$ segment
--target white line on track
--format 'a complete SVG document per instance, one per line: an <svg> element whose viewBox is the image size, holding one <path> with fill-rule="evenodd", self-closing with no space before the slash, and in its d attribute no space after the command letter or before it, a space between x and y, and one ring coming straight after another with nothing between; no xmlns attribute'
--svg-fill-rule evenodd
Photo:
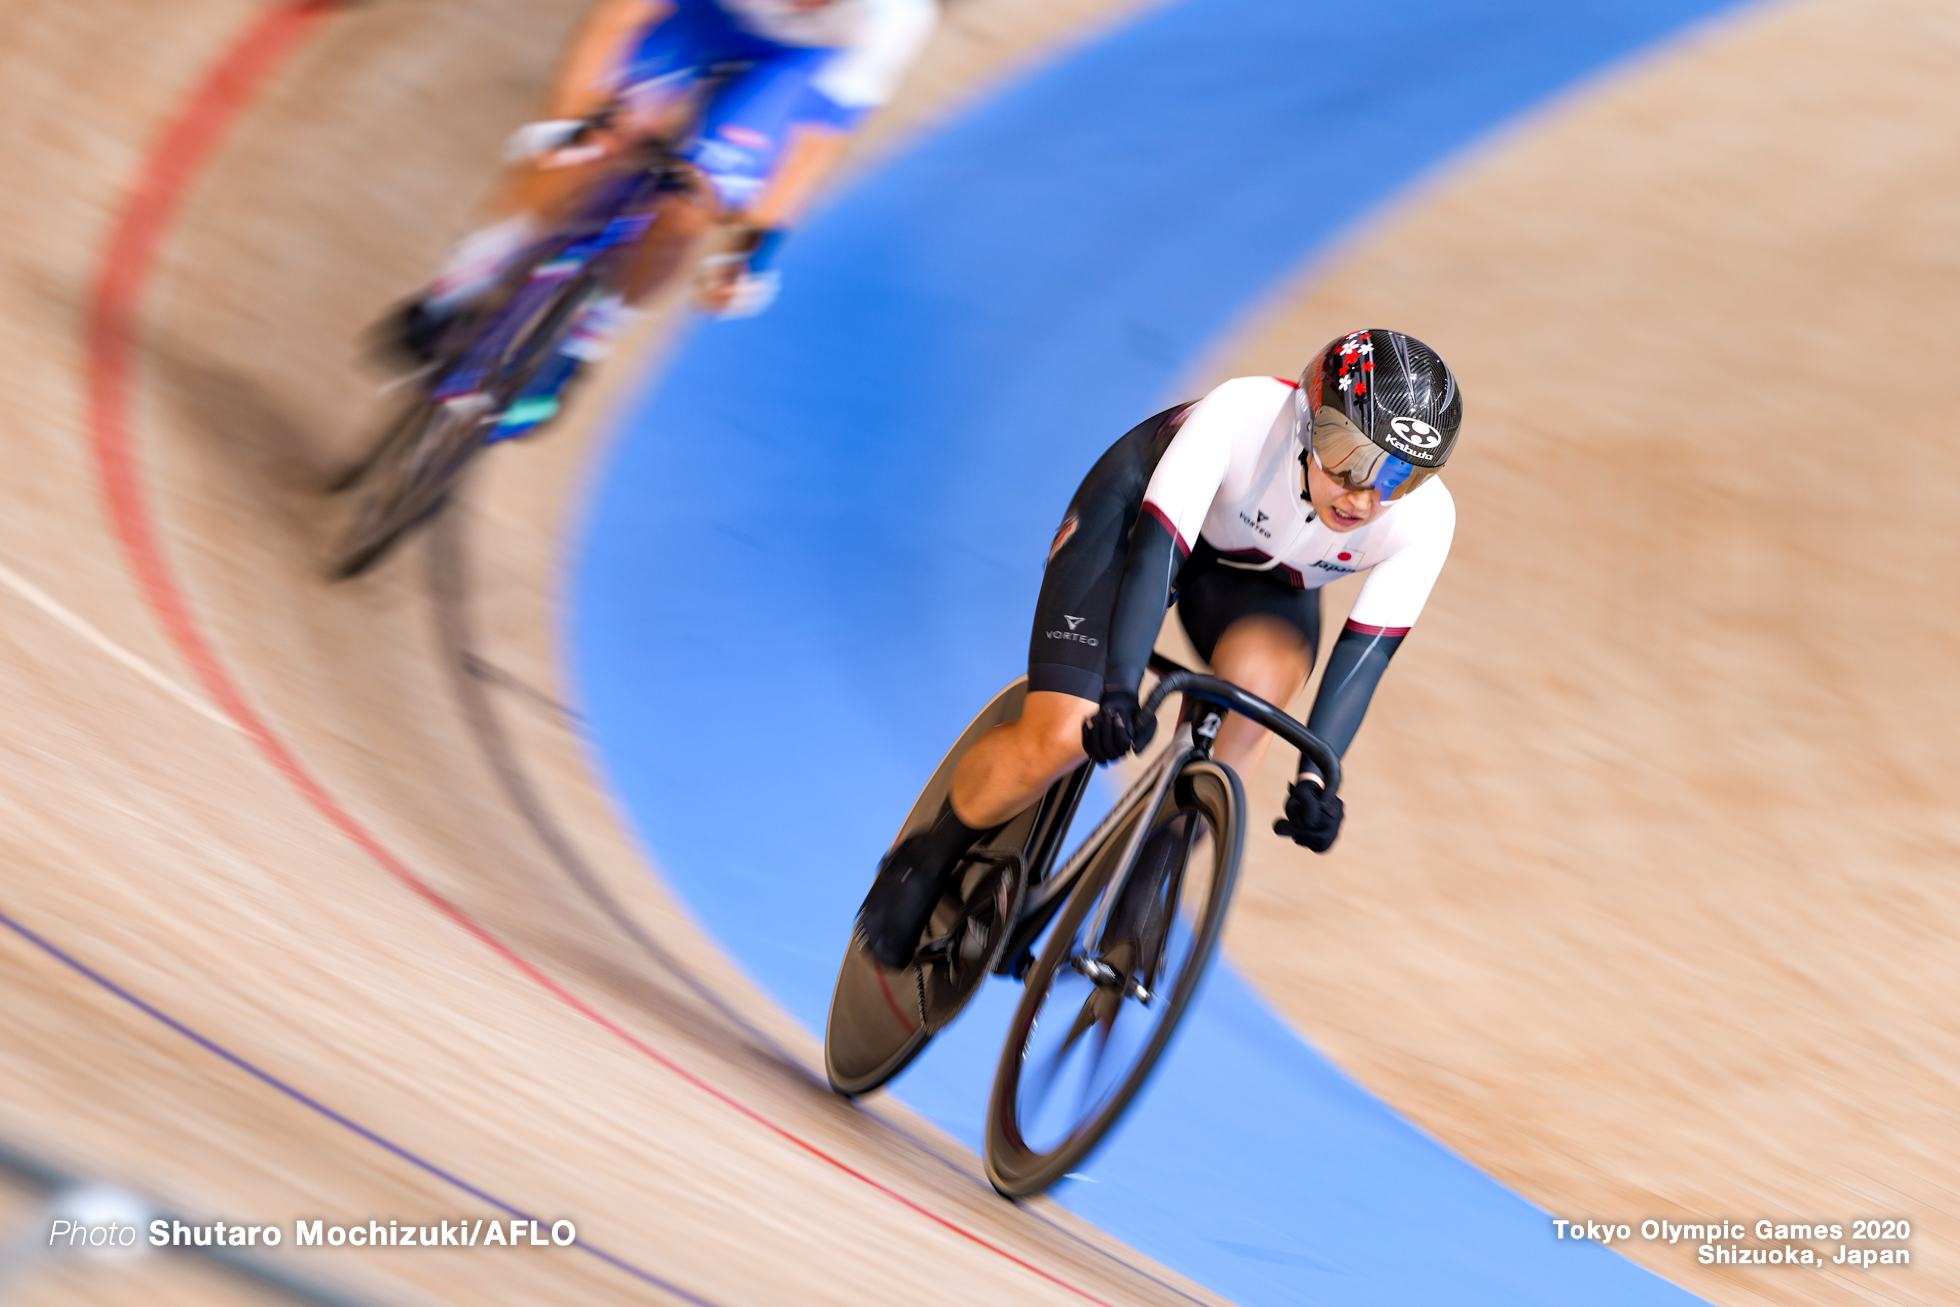
<svg viewBox="0 0 1960 1307"><path fill-rule="evenodd" d="M150 663L111 640L90 623L4 563L0 563L0 582L47 615L111 658L205 718L231 730L239 729L236 724L196 693L173 680Z"/></svg>

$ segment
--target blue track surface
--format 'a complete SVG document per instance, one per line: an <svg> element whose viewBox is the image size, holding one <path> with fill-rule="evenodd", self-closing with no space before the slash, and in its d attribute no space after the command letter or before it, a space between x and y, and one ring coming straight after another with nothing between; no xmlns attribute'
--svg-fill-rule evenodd
<svg viewBox="0 0 1960 1307"><path fill-rule="evenodd" d="M1218 336L1340 229L1468 143L1588 73L1725 6L1720 0L1424 0L1368 6L1312 0L1182 0L1021 81L876 173L813 221L788 252L788 295L765 319L699 330L633 412L604 472L576 573L575 664L610 776L654 854L712 933L793 1013L819 1031L850 918L880 853L927 773L970 715L1021 668L1046 545L1078 477L1107 443L1165 400L1164 390ZM1250 1305L1322 1303L1652 1304L1697 1301L1600 1247L1554 1241L1545 1215L1415 1131L1331 1066L1221 967L1149 1090L1063 1201L1113 1233L1225 1295ZM897 1086L902 1097L977 1147L989 1078L1014 990L999 981ZM725 711L721 728L680 731L686 707Z"/></svg>

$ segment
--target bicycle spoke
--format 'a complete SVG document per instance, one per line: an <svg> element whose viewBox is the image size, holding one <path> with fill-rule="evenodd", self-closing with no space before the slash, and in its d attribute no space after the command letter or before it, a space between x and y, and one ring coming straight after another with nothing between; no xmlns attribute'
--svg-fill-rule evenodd
<svg viewBox="0 0 1960 1307"><path fill-rule="evenodd" d="M1068 970L1057 973L1044 1008L1052 1014L1047 1035L1036 1026L1024 1064L1018 1097L1024 1130L1034 1126L1039 1134L1065 1137L1117 1088L1155 1029L1155 1015L1131 995L1131 971L1137 945L1126 940L1105 957L1078 949ZM1066 1015L1066 1029L1057 1031L1053 1021Z"/></svg>
<svg viewBox="0 0 1960 1307"><path fill-rule="evenodd" d="M1099 1075L1113 1030L1113 1016L1108 1023L1097 1022L1098 1037L1095 1042L1082 1078L1081 1089L1073 1116L1075 1121L1085 1120L1097 1105L1096 1091L1098 1087Z"/></svg>
<svg viewBox="0 0 1960 1307"><path fill-rule="evenodd" d="M1186 1008L1215 948L1243 837L1242 800L1236 777L1204 758L1178 763L1179 789L1160 788L1145 799L1148 827L1139 835L1134 808L1106 826L1101 847L1087 849L1083 887L1062 912L1031 973L1010 1055L1004 1054L988 1131L988 1174L997 1187L1014 1197L1041 1190L1064 1176L1094 1148L1143 1084Z"/></svg>
<svg viewBox="0 0 1960 1307"><path fill-rule="evenodd" d="M1080 1012L1078 1012L1069 1032L1051 1054L1044 1055L1038 1048L1025 1055L1021 1084L1024 1090L1023 1100L1031 1108L1023 1114L1031 1119L1039 1116L1065 1059L1079 1036ZM1092 985L1083 1000L1083 1010L1095 995ZM1034 1044L1039 1032L1039 1026L1031 1034L1030 1045ZM1057 1006L1064 1012L1068 1004L1066 1000ZM1076 978L1078 984L1088 983Z"/></svg>

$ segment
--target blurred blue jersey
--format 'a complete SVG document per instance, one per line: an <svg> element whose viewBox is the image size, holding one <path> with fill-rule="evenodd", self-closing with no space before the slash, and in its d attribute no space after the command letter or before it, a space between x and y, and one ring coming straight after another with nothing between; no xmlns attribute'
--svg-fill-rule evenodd
<svg viewBox="0 0 1960 1307"><path fill-rule="evenodd" d="M740 208L752 201L772 172L792 128L803 123L847 131L889 98L937 23L936 0L839 0L805 11L783 0L679 0L674 12L649 29L620 74L620 97L629 107L650 106L693 90L707 77L723 78L704 109L696 133L679 151L708 175L725 207Z"/></svg>

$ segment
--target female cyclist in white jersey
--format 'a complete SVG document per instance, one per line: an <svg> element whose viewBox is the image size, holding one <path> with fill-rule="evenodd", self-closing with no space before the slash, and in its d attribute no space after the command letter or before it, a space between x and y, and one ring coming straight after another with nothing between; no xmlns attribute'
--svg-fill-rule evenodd
<svg viewBox="0 0 1960 1307"><path fill-rule="evenodd" d="M885 966L904 966L961 855L986 831L1008 821L1086 757L1103 764L1148 743L1156 723L1139 708L1138 688L1167 605L1174 602L1193 644L1218 675L1273 703L1288 704L1306 684L1320 641L1320 586L1352 572L1368 573L1345 627L1334 646L1307 725L1339 753L1346 752L1388 662L1419 615L1449 552L1456 512L1448 491L1435 476L1453 449L1463 410L1455 377L1432 349L1403 333L1376 329L1349 333L1328 344L1296 382L1262 376L1229 380L1198 401L1149 418L1107 450L1081 484L1055 537L1037 606L1023 715L985 735L965 754L936 822L887 854L859 917L867 945ZM1332 846L1344 813L1339 798L1324 794L1317 771L1303 758L1276 831L1319 853ZM1216 754L1243 775L1255 771L1270 737L1254 723L1232 716L1219 735Z"/></svg>

